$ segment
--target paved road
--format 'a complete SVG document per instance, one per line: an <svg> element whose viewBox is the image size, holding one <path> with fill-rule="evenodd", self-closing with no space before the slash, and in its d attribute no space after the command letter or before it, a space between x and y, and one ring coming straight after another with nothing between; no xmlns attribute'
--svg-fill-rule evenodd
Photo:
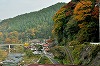
<svg viewBox="0 0 100 66"><path fill-rule="evenodd" d="M50 61L54 64L59 64L59 62L54 59L50 54L46 54L45 56L49 58Z"/></svg>

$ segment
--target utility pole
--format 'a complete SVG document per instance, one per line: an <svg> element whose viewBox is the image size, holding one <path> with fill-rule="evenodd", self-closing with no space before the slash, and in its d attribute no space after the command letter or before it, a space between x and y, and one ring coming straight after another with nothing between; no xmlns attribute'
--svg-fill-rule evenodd
<svg viewBox="0 0 100 66"><path fill-rule="evenodd" d="M9 52L10 54L10 49L11 49L9 44Z"/></svg>

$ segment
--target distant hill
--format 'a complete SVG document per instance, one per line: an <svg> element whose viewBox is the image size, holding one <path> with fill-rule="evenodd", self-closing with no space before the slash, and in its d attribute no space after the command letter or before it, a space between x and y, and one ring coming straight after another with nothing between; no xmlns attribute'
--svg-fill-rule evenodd
<svg viewBox="0 0 100 66"><path fill-rule="evenodd" d="M34 37L30 36L29 39L38 38L49 38L47 37L51 36L51 32L53 24L52 16L53 18L53 16L56 12L57 11L66 3L58 3L56 4L51 6L38 11L27 13L20 15L16 16L16 17L3 20L0 24L0 31L4 33L8 33L9 34L11 32L17 31L19 34L24 33L26 36L26 32L30 31L28 30L33 30L34 29L33 33L35 30L35 36Z"/></svg>
<svg viewBox="0 0 100 66"><path fill-rule="evenodd" d="M1 19L0 22L2 21Z"/></svg>

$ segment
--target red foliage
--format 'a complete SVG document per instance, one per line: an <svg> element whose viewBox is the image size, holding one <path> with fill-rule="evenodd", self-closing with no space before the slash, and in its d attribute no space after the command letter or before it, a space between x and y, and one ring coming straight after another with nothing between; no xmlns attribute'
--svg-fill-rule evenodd
<svg viewBox="0 0 100 66"><path fill-rule="evenodd" d="M68 11L67 13L66 11L66 16L69 16L73 14L73 12L72 11Z"/></svg>
<svg viewBox="0 0 100 66"><path fill-rule="evenodd" d="M97 18L95 19L99 19L99 7L98 6L94 7L94 8L92 12L92 17Z"/></svg>
<svg viewBox="0 0 100 66"><path fill-rule="evenodd" d="M75 8L75 4L77 3L74 2L69 2L67 5L63 6L64 8L69 9L69 8L74 9Z"/></svg>
<svg viewBox="0 0 100 66"><path fill-rule="evenodd" d="M72 11L75 7L76 3L74 2L70 2L66 5L62 7L65 8L66 8L67 12L66 10L66 16L69 16L73 14L73 11Z"/></svg>

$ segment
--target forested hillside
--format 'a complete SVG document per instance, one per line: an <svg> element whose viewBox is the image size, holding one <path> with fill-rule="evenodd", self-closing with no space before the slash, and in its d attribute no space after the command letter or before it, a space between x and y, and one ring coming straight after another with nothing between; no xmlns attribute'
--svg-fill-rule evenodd
<svg viewBox="0 0 100 66"><path fill-rule="evenodd" d="M90 42L100 42L99 39L99 4L98 6L99 0L71 0L71 1L58 10L53 17L54 24L52 32L54 38L53 38L50 40L56 41L50 51L54 54L54 58L58 60L61 64L70 64L81 65L96 66L100 66L100 59L99 61L100 57L100 45L91 45Z"/></svg>
<svg viewBox="0 0 100 66"><path fill-rule="evenodd" d="M0 41L3 41L3 43L18 43L26 41L27 39L42 38L49 38L47 37L51 36L51 32L53 24L52 16L53 16L55 12L56 14L56 11L60 9L65 3L58 3L56 4L51 6L38 11L27 13L20 15L16 16L16 17L3 20L0 24Z"/></svg>
<svg viewBox="0 0 100 66"><path fill-rule="evenodd" d="M1 19L0 22L2 21Z"/></svg>
<svg viewBox="0 0 100 66"><path fill-rule="evenodd" d="M89 0L87 1L83 0L85 1L77 0L72 0L72 1L68 3L68 4L64 6L59 10L57 12L54 16L53 19L54 23L54 27L52 31L53 34L55 34L53 35L57 37L58 43L60 43L64 41L69 42L71 41L72 43L73 41L76 42L82 43L87 42L99 42L99 6L96 4L98 4L98 0Z"/></svg>

